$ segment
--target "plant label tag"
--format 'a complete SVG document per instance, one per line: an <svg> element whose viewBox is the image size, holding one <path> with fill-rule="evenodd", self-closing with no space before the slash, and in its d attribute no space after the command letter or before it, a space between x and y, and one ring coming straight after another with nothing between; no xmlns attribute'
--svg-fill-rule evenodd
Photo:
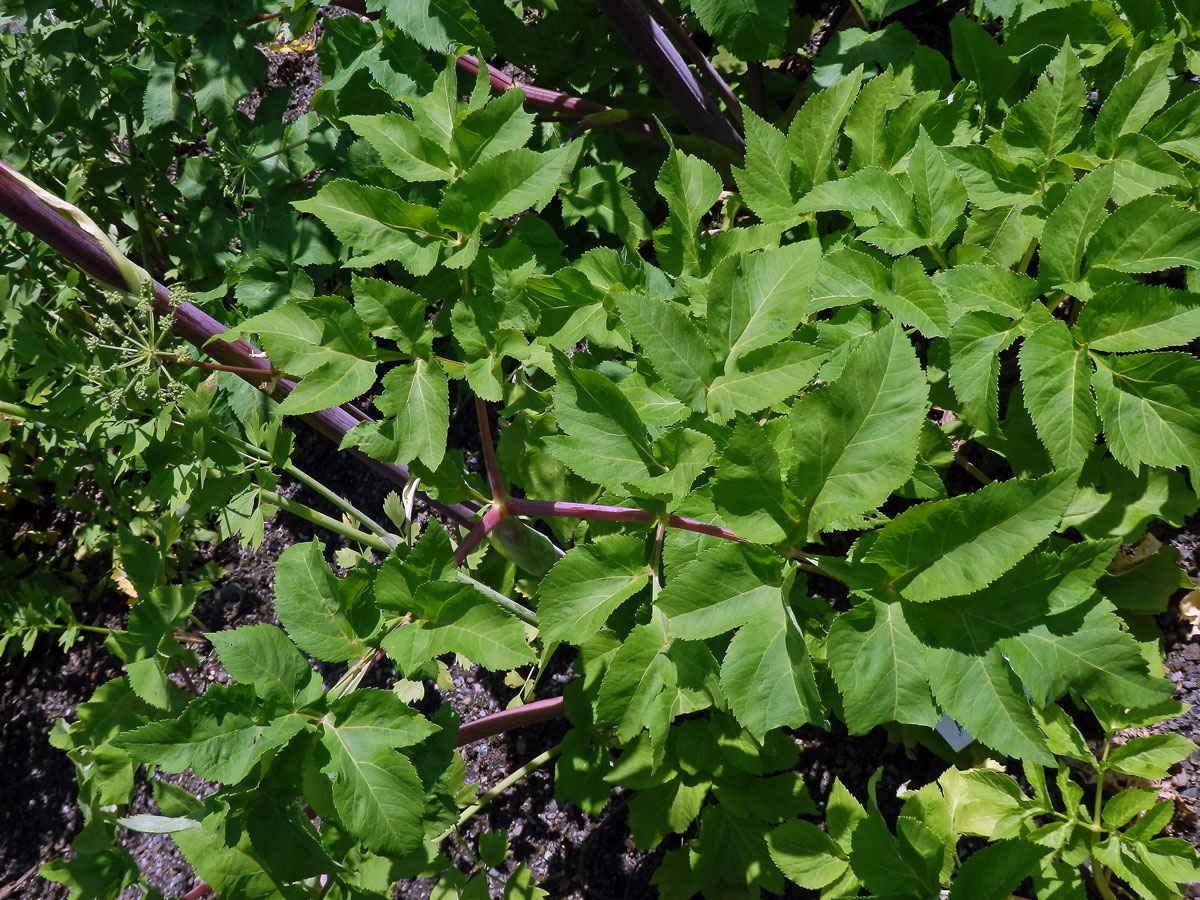
<svg viewBox="0 0 1200 900"><path fill-rule="evenodd" d="M941 735L953 751L958 752L974 742L973 736L956 721L947 714L943 714L942 720L935 726L935 731Z"/></svg>

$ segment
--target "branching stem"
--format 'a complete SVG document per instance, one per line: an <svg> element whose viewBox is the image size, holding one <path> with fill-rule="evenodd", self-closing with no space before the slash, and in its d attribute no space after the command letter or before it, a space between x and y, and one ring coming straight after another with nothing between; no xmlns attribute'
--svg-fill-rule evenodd
<svg viewBox="0 0 1200 900"><path fill-rule="evenodd" d="M562 752L561 744L552 747L530 760L525 764L512 772L477 799L476 803L464 809L458 819L455 827L461 827L489 803L501 795L527 775L554 759ZM442 834L438 840L443 839L449 835L453 828Z"/></svg>
<svg viewBox="0 0 1200 900"><path fill-rule="evenodd" d="M283 496L277 492L260 487L260 495L262 499L277 507L300 517L310 522L363 545L388 554L396 544L378 536L361 531L343 521L326 515L303 504Z"/></svg>

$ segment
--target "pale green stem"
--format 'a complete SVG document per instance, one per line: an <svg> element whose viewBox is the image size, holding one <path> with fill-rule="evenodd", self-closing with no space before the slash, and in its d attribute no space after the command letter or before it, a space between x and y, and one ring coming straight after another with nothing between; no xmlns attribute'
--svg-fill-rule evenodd
<svg viewBox="0 0 1200 900"><path fill-rule="evenodd" d="M285 497L276 492L260 488L260 497L275 506L363 545L388 553L395 546L379 536L361 531L346 523L312 509L306 505Z"/></svg>
<svg viewBox="0 0 1200 900"><path fill-rule="evenodd" d="M473 578L461 571L455 571L455 579L462 584L468 584L492 600L503 609L521 620L534 627L539 627L539 621L535 613L523 605Z"/></svg>
<svg viewBox="0 0 1200 900"><path fill-rule="evenodd" d="M1032 261L1035 252L1038 246L1038 240L1035 236L1030 242L1017 270L1021 275L1026 273Z"/></svg>
<svg viewBox="0 0 1200 900"><path fill-rule="evenodd" d="M1102 812L1105 775L1107 767L1107 761L1112 745L1112 736L1106 732L1104 751L1097 770L1097 776L1093 815L1093 823L1097 831L1091 839L1093 842L1099 839L1099 833ZM1117 900L1108 884L1107 880L1104 876L1105 868L1097 859L1093 851L1090 858L1093 881L1097 890L1105 900Z"/></svg>
<svg viewBox="0 0 1200 900"><path fill-rule="evenodd" d="M511 773L489 790L478 797L476 803L463 810L454 826L435 839L440 842L455 829L463 826L484 807L529 774L555 758L562 752L561 743L550 748Z"/></svg>
<svg viewBox="0 0 1200 900"><path fill-rule="evenodd" d="M343 512L356 519L372 532L394 548L400 541L399 537L393 534L341 496L314 478L288 461L277 467L284 473L308 487ZM272 464L271 455L256 446L221 432L217 432L243 452L267 464Z"/></svg>

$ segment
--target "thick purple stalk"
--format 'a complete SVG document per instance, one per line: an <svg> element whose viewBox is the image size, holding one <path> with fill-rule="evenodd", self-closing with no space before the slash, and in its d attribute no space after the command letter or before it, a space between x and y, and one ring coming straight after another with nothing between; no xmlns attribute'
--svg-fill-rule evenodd
<svg viewBox="0 0 1200 900"><path fill-rule="evenodd" d="M572 120L579 120L586 117L617 112L612 107L518 81L488 64L488 74L493 89L502 92L518 87L525 93L526 104L535 108L560 113ZM652 122L640 116L630 115L626 118L614 121L605 121L606 125L651 142L661 144L662 140ZM456 63L459 69L473 76L478 76L481 61L468 53L457 57Z"/></svg>
<svg viewBox="0 0 1200 900"><path fill-rule="evenodd" d="M646 70L665 98L679 114L691 132L723 145L740 154L744 151L744 140L706 92L666 35L639 0L597 0L597 4Z"/></svg>
<svg viewBox="0 0 1200 900"><path fill-rule="evenodd" d="M559 501L546 501L511 498L505 502L510 514L534 517L560 517L636 523L648 523L658 519L655 514L640 508L619 507ZM745 540L729 529L687 517L669 515L666 520L667 526L709 535L732 541Z"/></svg>
<svg viewBox="0 0 1200 900"><path fill-rule="evenodd" d="M741 103L678 20L667 11L658 0L644 0L651 13L661 26L665 28L686 53L722 99L727 109L734 117L740 126L742 122Z"/></svg>
<svg viewBox="0 0 1200 900"><path fill-rule="evenodd" d="M74 223L60 215L14 176L10 167L0 160L0 214L6 215L59 252L70 262L101 282L120 290L129 289L116 265L99 244ZM273 371L271 364L257 347L244 340L229 342L215 338L227 330L223 324L189 302L172 305L166 285L154 280L153 304L156 315L170 319L174 332L222 364L247 370L242 376L279 402L295 388L297 382L282 378L264 384ZM306 423L339 445L347 432L361 422L372 419L350 404L300 416ZM408 482L408 467L375 460L357 450L350 451L386 478L401 487ZM466 526L478 512L467 504L444 505L425 497L430 507Z"/></svg>

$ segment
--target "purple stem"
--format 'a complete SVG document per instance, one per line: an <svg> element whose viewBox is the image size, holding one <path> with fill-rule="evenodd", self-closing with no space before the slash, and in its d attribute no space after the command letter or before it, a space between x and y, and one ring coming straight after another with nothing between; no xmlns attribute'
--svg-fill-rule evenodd
<svg viewBox="0 0 1200 900"><path fill-rule="evenodd" d="M602 104L517 81L489 64L488 73L493 89L503 92L519 86L525 94L527 105L540 109L562 113L576 120L594 115L614 112L613 108ZM609 123L612 127L637 137L659 144L664 143L653 123L640 116L630 115L625 119ZM480 65L478 58L469 54L462 54L456 61L458 68L472 76L478 76Z"/></svg>
<svg viewBox="0 0 1200 900"><path fill-rule="evenodd" d="M740 125L742 120L741 103L732 91L678 20L667 11L658 0L644 0L651 13L661 26L665 28L688 55L725 103L727 109Z"/></svg>
<svg viewBox="0 0 1200 900"><path fill-rule="evenodd" d="M490 424L485 401L481 397L475 396L475 406L478 426L480 434L485 465L493 498L502 505L508 496L501 477L493 443Z"/></svg>
<svg viewBox="0 0 1200 900"><path fill-rule="evenodd" d="M505 503L510 514L537 517L560 517L636 523L648 523L658 519L654 513L639 508L619 507L559 501L547 501L510 498ZM667 526L709 535L732 541L745 540L729 529L687 517L669 515L666 520Z"/></svg>
<svg viewBox="0 0 1200 900"><path fill-rule="evenodd" d="M120 290L128 289L116 265L93 239L72 222L61 216L14 177L8 165L0 160L0 212L42 240L94 278ZM155 279L153 289L153 304L156 315L171 318L174 332L222 364L247 369L241 376L263 388L273 399L280 401L296 387L296 381L280 378L272 383L260 384L274 372L272 366L259 349L245 340L229 342L215 338L227 330L220 322L189 302L172 305L167 287ZM372 420L350 403L300 416L306 423L339 445L347 432L361 422ZM408 482L409 474L406 466L378 461L353 448L350 452L401 488ZM425 497L430 507L464 526L476 516L477 510L466 504L444 505Z"/></svg>
<svg viewBox="0 0 1200 900"><path fill-rule="evenodd" d="M468 533L459 544L455 551L455 566L462 566L470 553L505 516L505 511L499 506L489 506L485 511L482 518Z"/></svg>
<svg viewBox="0 0 1200 900"><path fill-rule="evenodd" d="M705 91L666 35L638 0L597 0L598 5L644 67L663 95L679 114L690 131L697 135L708 138L741 154L745 145L741 136Z"/></svg>

